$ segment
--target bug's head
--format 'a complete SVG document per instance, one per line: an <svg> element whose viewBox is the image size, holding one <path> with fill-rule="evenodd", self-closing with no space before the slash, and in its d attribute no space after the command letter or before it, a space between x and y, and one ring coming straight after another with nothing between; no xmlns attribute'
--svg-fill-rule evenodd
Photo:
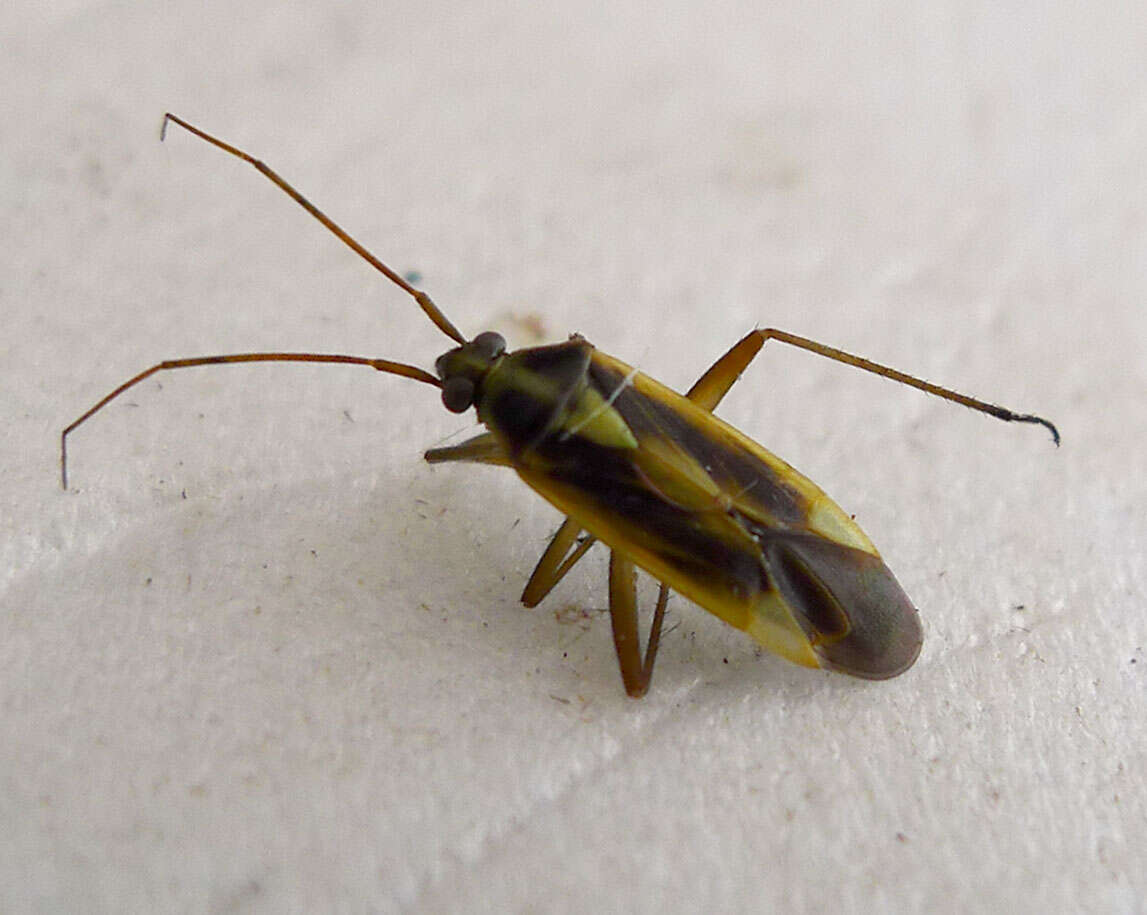
<svg viewBox="0 0 1147 915"><path fill-rule="evenodd" d="M483 380L493 367L502 357L506 348L506 341L498 332L486 331L460 346L445 353L436 360L435 369L442 382L442 400L445 407L453 413L462 413L475 404Z"/></svg>

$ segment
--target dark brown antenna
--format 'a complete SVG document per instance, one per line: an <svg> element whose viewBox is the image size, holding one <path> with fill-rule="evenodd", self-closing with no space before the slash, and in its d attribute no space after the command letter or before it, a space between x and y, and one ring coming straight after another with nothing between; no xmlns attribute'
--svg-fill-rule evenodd
<svg viewBox="0 0 1147 915"><path fill-rule="evenodd" d="M433 302L427 294L415 288L402 277L386 265L261 160L207 133L175 115L165 112L160 136L161 142L165 139L168 122L175 123L214 146L250 164L291 197L345 244L389 279L411 295L434 324L445 334L460 344L466 343L466 339Z"/></svg>
<svg viewBox="0 0 1147 915"><path fill-rule="evenodd" d="M67 490L67 436L110 402L143 380L161 371L207 365L234 364L253 362L305 362L361 365L440 387L441 383L437 377L418 367L389 360L340 354L265 352L205 356L168 360L156 364L127 380L101 399L63 430L61 434L61 484ZM411 295L423 311L442 332L461 345L467 340L424 292L415 288L370 252L266 164L245 152L205 132L169 112L164 117L160 138L164 139L168 123L173 122L218 148L251 164L297 202L344 243L389 279Z"/></svg>

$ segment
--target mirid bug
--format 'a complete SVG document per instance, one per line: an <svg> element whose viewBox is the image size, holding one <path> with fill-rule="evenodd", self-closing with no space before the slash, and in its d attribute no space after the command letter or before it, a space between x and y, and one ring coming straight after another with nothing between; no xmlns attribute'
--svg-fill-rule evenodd
<svg viewBox="0 0 1147 915"><path fill-rule="evenodd" d="M508 467L565 516L520 596L527 607L538 605L598 539L610 548L609 599L614 644L626 693L639 698L649 686L670 590L678 592L789 661L871 679L896 677L914 663L923 641L917 611L864 532L810 480L712 413L767 340L776 340L882 376L1004 420L1044 425L1058 446L1060 434L1049 420L983 402L797 335L774 329L753 330L713 364L683 396L573 335L567 342L509 352L501 335L488 331L468 340L426 295L375 257L262 161L168 113L162 127L171 122L256 168L382 274L409 294L432 322L457 345L436 360L434 374L402 362L339 354L264 352L183 358L158 363L122 383L63 430L61 437L61 483L67 489L67 436L116 397L157 372L194 366L269 361L322 362L361 365L438 387L445 408L459 414L473 407L487 431L460 444L426 451L429 463L474 462ZM635 580L637 566L661 582L645 651L640 648Z"/></svg>

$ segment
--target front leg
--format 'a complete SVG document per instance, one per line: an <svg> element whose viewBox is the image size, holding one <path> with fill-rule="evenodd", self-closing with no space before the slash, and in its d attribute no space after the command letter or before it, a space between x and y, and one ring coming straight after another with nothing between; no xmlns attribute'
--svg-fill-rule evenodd
<svg viewBox="0 0 1147 915"><path fill-rule="evenodd" d="M533 572L520 599L524 605L531 608L537 605L581 558L596 541L595 537L588 535L579 540L581 528L573 519L567 517L551 540Z"/></svg>

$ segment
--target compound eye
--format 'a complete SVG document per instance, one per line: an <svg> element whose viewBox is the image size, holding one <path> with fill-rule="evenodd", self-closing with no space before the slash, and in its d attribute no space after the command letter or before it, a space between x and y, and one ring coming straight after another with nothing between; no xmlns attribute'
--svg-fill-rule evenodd
<svg viewBox="0 0 1147 915"><path fill-rule="evenodd" d="M438 357L435 363L435 371L440 379L445 378L450 359L455 352L453 350Z"/></svg>
<svg viewBox="0 0 1147 915"><path fill-rule="evenodd" d="M501 355L506 350L506 342L502 335L492 331L488 331L479 334L471 341L471 345L484 356L491 360Z"/></svg>
<svg viewBox="0 0 1147 915"><path fill-rule="evenodd" d="M463 413L473 404L474 390L474 383L465 377L455 376L444 381L442 387L442 401L447 410L454 413Z"/></svg>

